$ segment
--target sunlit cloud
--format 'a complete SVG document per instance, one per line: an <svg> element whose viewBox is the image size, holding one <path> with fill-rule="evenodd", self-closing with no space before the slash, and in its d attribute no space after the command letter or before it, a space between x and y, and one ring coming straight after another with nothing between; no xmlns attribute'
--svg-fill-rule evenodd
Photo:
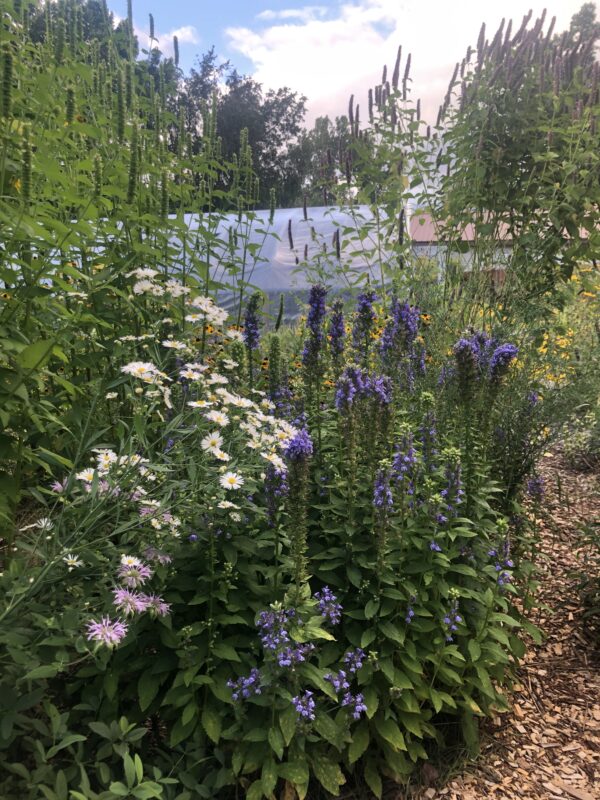
<svg viewBox="0 0 600 800"><path fill-rule="evenodd" d="M327 114L331 117L345 113L349 97L352 93L365 109L368 89L380 80L383 63L392 69L399 43L403 45L403 63L408 52L412 53L411 85L413 100L421 97L424 117L433 122L455 64L461 60L469 44L474 46L483 20L491 33L495 32L503 15L518 23L531 6L536 17L547 4L549 20L554 13L557 17L557 31L568 27L570 17L580 8L581 0L506 0L500 5L479 0L457 0L453 4L443 0L360 0L354 3L336 0L321 15L322 6L308 5L302 8L262 12L253 26L227 28L226 34L230 47L245 56L254 66L253 77L267 88L286 86L308 97L309 125L317 116Z"/></svg>

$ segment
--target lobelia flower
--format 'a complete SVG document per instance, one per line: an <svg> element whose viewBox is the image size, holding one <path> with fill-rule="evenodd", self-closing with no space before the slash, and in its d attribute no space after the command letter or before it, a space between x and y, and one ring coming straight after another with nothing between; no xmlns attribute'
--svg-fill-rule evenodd
<svg viewBox="0 0 600 800"><path fill-rule="evenodd" d="M496 348L491 356L489 364L489 375L492 382L497 383L507 373L511 363L518 355L518 348L512 344L506 343Z"/></svg>
<svg viewBox="0 0 600 800"><path fill-rule="evenodd" d="M337 674L330 673L324 674L324 680L330 683L336 692L344 691L349 689L350 685L347 679L347 673L343 670L339 670Z"/></svg>
<svg viewBox="0 0 600 800"><path fill-rule="evenodd" d="M90 641L96 641L110 648L117 646L126 636L128 628L127 624L119 620L113 621L107 617L103 617L98 621L91 620L86 624L87 632L87 639Z"/></svg>
<svg viewBox="0 0 600 800"><path fill-rule="evenodd" d="M276 520L276 516L281 500L289 494L289 486L287 480L287 471L280 469L273 464L268 464L265 474L265 494L267 514L267 519L270 526L274 527Z"/></svg>
<svg viewBox="0 0 600 800"><path fill-rule="evenodd" d="M292 462L299 462L306 461L313 453L313 442L307 430L303 428L296 433L288 442L284 450L284 454L287 459Z"/></svg>
<svg viewBox="0 0 600 800"><path fill-rule="evenodd" d="M292 702L298 714L302 719L310 721L315 720L315 702L313 699L313 692L307 689L303 694L293 697Z"/></svg>
<svg viewBox="0 0 600 800"><path fill-rule="evenodd" d="M373 306L378 298L375 292L371 290L367 290L359 295L357 300L355 320L352 333L353 339L353 344L356 349L364 348L366 352L368 348L369 339L372 327L376 317Z"/></svg>
<svg viewBox="0 0 600 800"><path fill-rule="evenodd" d="M442 552L442 549L440 545L434 540L432 540L429 546L431 551L436 552Z"/></svg>
<svg viewBox="0 0 600 800"><path fill-rule="evenodd" d="M356 648L345 653L343 661L346 665L349 672L352 673L356 673L363 665L366 655L364 651L360 648Z"/></svg>
<svg viewBox="0 0 600 800"><path fill-rule="evenodd" d="M280 667L292 667L299 663L302 663L306 661L307 656L315 650L314 644L310 643L296 645L295 647L287 646L282 649L277 655L277 662Z"/></svg>
<svg viewBox="0 0 600 800"><path fill-rule="evenodd" d="M416 601L416 596L412 595L406 609L405 621L407 624L411 624L413 619L415 615L415 612L412 604Z"/></svg>
<svg viewBox="0 0 600 800"><path fill-rule="evenodd" d="M244 323L243 338L247 348L252 351L258 349L260 340L258 314L258 310L261 298L261 294L257 292L252 295L249 300L247 305Z"/></svg>
<svg viewBox="0 0 600 800"><path fill-rule="evenodd" d="M252 696L261 694L260 677L260 671L256 668L252 668L248 677L240 677L235 681L231 679L227 681L227 685L232 691L232 700L238 703L240 699L247 699Z"/></svg>
<svg viewBox="0 0 600 800"><path fill-rule="evenodd" d="M533 501L538 503L542 501L545 493L545 484L543 477L535 475L528 480L527 483L526 490L528 495Z"/></svg>
<svg viewBox="0 0 600 800"><path fill-rule="evenodd" d="M417 462L417 457L414 445L412 433L407 433L402 437L401 442L397 445L392 464L392 477L398 482L411 478L414 474Z"/></svg>
<svg viewBox="0 0 600 800"><path fill-rule="evenodd" d="M359 720L362 714L367 712L367 707L364 701L364 697L361 692L354 696L349 691L343 697L341 705L349 710L355 720Z"/></svg>
<svg viewBox="0 0 600 800"><path fill-rule="evenodd" d="M329 344L331 353L334 361L339 361L344 352L345 332L345 326L343 308L343 303L339 298L333 302L331 317L329 327Z"/></svg>
<svg viewBox="0 0 600 800"><path fill-rule="evenodd" d="M326 312L326 307L325 302L327 293L327 289L321 285L317 284L310 288L309 303L309 310L307 320L307 326L309 334L305 343L302 355L302 359L303 365L307 368L315 368L318 363L319 355L323 339L322 325Z"/></svg>
<svg viewBox="0 0 600 800"><path fill-rule="evenodd" d="M453 635L458 629L458 625L462 622L462 618L458 612L458 599L453 599L449 610L443 619L443 623L446 629L446 642L452 642L454 638Z"/></svg>
<svg viewBox="0 0 600 800"><path fill-rule="evenodd" d="M455 373L458 380L460 396L465 401L469 400L472 396L474 392L477 379L478 369L478 346L470 339L461 338L453 347L453 353L455 358L456 366Z"/></svg>
<svg viewBox="0 0 600 800"><path fill-rule="evenodd" d="M382 468L379 469L375 479L373 498L373 506L383 515L387 514L393 507L393 498L390 486L391 473L389 469Z"/></svg>
<svg viewBox="0 0 600 800"><path fill-rule="evenodd" d="M328 586L324 586L321 592L314 593L315 599L317 599L319 604L319 609L323 617L334 625L338 624L341 620L342 605L337 602L337 598Z"/></svg>
<svg viewBox="0 0 600 800"><path fill-rule="evenodd" d="M256 623L257 627L261 630L261 641L264 649L274 651L291 641L287 628L288 623L295 617L295 611L292 609L276 609L261 612Z"/></svg>

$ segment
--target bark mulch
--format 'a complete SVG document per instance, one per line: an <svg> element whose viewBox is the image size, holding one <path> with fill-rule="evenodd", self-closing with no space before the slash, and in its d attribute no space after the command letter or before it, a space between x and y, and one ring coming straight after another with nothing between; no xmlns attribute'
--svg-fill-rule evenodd
<svg viewBox="0 0 600 800"><path fill-rule="evenodd" d="M481 757L473 764L461 764L460 771L441 783L434 768L425 768L421 786L410 793L390 793L389 800L409 797L413 800L479 800L484 797L499 800L600 800L600 654L597 640L584 619L576 572L581 570L584 553L580 531L585 524L600 519L600 478L599 474L574 472L565 465L558 453L545 455L539 468L546 485L543 519L539 520L541 538L538 559L540 587L536 596L536 607L528 616L544 633L544 642L538 646L531 643L521 666L511 711L491 720L483 731Z"/></svg>

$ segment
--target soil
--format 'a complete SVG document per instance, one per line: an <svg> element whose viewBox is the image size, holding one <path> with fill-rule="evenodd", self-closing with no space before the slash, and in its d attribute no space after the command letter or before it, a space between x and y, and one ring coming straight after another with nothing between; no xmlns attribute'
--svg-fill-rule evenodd
<svg viewBox="0 0 600 800"><path fill-rule="evenodd" d="M586 553L581 536L581 528L593 521L600 522L600 476L596 473L576 472L569 468L556 452L543 457L539 472L545 477L546 494L543 513L539 514L540 543L538 561L540 587L536 595L536 607L527 615L545 634L541 645L530 642L520 669L511 711L494 718L483 728L481 756L472 764L461 763L452 776L441 777L437 768L426 765L421 774L421 785L408 792L389 789L385 800L480 800L485 797L500 800L600 800L600 635L586 618L578 584Z"/></svg>

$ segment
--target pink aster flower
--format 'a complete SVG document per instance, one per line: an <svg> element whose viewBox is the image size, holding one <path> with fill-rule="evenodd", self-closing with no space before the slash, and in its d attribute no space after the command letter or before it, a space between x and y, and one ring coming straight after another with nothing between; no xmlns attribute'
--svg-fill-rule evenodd
<svg viewBox="0 0 600 800"><path fill-rule="evenodd" d="M140 586L153 575L153 570L149 567L140 562L141 563L132 565L126 564L121 564L117 574L121 581L127 586L131 588L136 588Z"/></svg>
<svg viewBox="0 0 600 800"><path fill-rule="evenodd" d="M171 556L153 547L148 547L144 552L144 556L150 561L158 563L162 565L166 565L170 564L173 560Z"/></svg>
<svg viewBox="0 0 600 800"><path fill-rule="evenodd" d="M91 641L96 641L106 645L107 647L112 648L118 645L126 635L128 628L127 624L119 620L113 621L108 617L102 617L100 621L91 620L86 624L87 630L87 639Z"/></svg>
<svg viewBox="0 0 600 800"><path fill-rule="evenodd" d="M66 478L61 481L55 480L50 486L51 491L57 493L61 493L65 491L68 483L68 478Z"/></svg>
<svg viewBox="0 0 600 800"><path fill-rule="evenodd" d="M170 611L170 604L165 603L163 599L156 595L141 595L141 596L146 604L146 607L152 616L166 616Z"/></svg>
<svg viewBox="0 0 600 800"><path fill-rule="evenodd" d="M123 612L126 616L133 615L137 613L143 613L149 606L148 600L147 596L133 592L129 589L125 588L117 588L113 590L114 604L117 609Z"/></svg>

